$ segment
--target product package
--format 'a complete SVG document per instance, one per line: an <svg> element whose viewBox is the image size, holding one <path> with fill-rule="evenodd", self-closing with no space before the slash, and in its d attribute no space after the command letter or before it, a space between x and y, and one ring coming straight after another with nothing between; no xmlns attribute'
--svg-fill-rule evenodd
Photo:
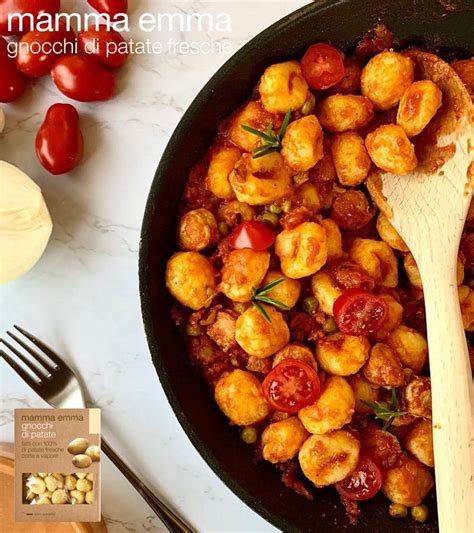
<svg viewBox="0 0 474 533"><path fill-rule="evenodd" d="M100 409L16 409L15 414L15 518L17 522L98 522L101 518L100 478Z"/></svg>

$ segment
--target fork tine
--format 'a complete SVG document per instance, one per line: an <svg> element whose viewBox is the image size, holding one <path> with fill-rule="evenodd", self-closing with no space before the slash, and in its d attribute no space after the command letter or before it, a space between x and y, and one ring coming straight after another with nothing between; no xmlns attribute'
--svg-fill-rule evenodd
<svg viewBox="0 0 474 533"><path fill-rule="evenodd" d="M11 368L30 386L33 390L38 391L42 384L42 380L35 381L31 375L30 375L19 365L5 352L0 348L0 355Z"/></svg>
<svg viewBox="0 0 474 533"><path fill-rule="evenodd" d="M50 374L49 370L47 376L38 365L19 351L11 344L4 339L0 337L0 342L2 343L16 356L41 380L51 377L51 372Z"/></svg>
<svg viewBox="0 0 474 533"><path fill-rule="evenodd" d="M65 364L56 352L55 352L44 343L37 338L33 335L24 329L17 325L14 325L14 328L21 333L36 346L41 350L57 365L57 369Z"/></svg>
<svg viewBox="0 0 474 533"><path fill-rule="evenodd" d="M34 357L37 362L50 374L58 369L58 365L52 364L43 357L39 353L34 350L23 341L14 334L7 330L7 334L14 340L26 351L33 357Z"/></svg>

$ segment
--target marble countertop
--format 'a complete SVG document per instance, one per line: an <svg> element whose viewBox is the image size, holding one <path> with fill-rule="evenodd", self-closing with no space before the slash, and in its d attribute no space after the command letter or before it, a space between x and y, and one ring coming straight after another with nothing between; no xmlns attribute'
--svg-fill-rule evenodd
<svg viewBox="0 0 474 533"><path fill-rule="evenodd" d="M150 486L200 531L275 531L271 526L242 503L218 478L194 449L175 418L159 383L145 340L140 313L137 266L140 227L148 190L161 154L175 126L198 91L231 54L181 54L166 49L160 54L134 55L117 75L119 87L117 96L108 103L78 105L86 146L83 164L69 175L53 177L41 167L34 153L34 137L49 105L68 99L58 94L48 77L31 84L26 93L17 103L3 106L6 116L6 129L0 136L0 158L17 165L34 179L42 189L54 222L54 231L45 255L30 273L0 289L0 329L2 334L15 323L26 327L61 353L82 376L94 403L102 408L103 430L109 441ZM243 1L133 0L129 38L141 41L210 41L230 43L232 53L267 26L304 4L307 0L276 1L258 0L249 1L247 10ZM159 521L126 480L107 460L103 463L103 510L110 532L165 531ZM146 33L138 29L137 21L140 14L162 12L230 13L233 31L227 33L168 31ZM23 407L44 407L43 402L0 360L0 441L13 441L13 409ZM85 2L62 0L70 11L81 11Z"/></svg>

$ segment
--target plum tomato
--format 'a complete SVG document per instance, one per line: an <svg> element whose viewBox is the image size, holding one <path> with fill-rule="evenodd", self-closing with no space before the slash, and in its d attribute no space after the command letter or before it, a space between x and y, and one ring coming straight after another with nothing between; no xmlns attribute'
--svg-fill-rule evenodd
<svg viewBox="0 0 474 533"><path fill-rule="evenodd" d="M22 72L29 77L36 78L43 76L49 73L55 62L62 55L65 47L65 43L74 43L75 39L75 33L71 30L67 30L66 25L62 24L56 31L30 31L23 35L19 42L18 53L15 59L16 67ZM36 47L38 47L38 53L36 53Z"/></svg>
<svg viewBox="0 0 474 533"><path fill-rule="evenodd" d="M120 13L127 13L128 9L128 0L87 0L90 6L100 13L106 14L113 18Z"/></svg>
<svg viewBox="0 0 474 533"><path fill-rule="evenodd" d="M267 249L272 246L275 240L275 235L268 227L261 223L256 221L247 221L242 223L232 231L228 238L229 243L234 249L250 248L256 251L262 251Z"/></svg>
<svg viewBox="0 0 474 533"><path fill-rule="evenodd" d="M289 358L283 361L274 368L265 378L262 384L263 393L266 399L273 409L287 413L295 413L304 407L313 404L319 396L320 392L320 382L317 372L309 365L299 360Z"/></svg>
<svg viewBox="0 0 474 533"><path fill-rule="evenodd" d="M348 500L360 501L369 499L373 497L378 493L382 486L383 480L383 471L373 459L366 453L362 452L357 466L350 476L335 484L336 489L342 497Z"/></svg>
<svg viewBox="0 0 474 533"><path fill-rule="evenodd" d="M14 101L22 95L26 87L26 80L22 73L17 70L14 59L10 58L8 54L8 42L2 37L0 37L0 102L7 103Z"/></svg>
<svg viewBox="0 0 474 533"><path fill-rule="evenodd" d="M77 110L71 104L66 104L59 103L51 106L48 110L44 121L37 134L36 141L36 152L39 160L45 169L46 169L52 174L57 175L69 172L79 164L83 154L83 138L79 124L79 116Z"/></svg>
<svg viewBox="0 0 474 533"><path fill-rule="evenodd" d="M19 18L17 17L12 18L11 24L11 28L9 31L8 16L11 14L17 14L22 15L27 14L31 14L35 20L42 13L54 14L59 12L61 4L61 0L0 0L0 35L16 35L30 30L29 16L22 19L25 25L21 32Z"/></svg>
<svg viewBox="0 0 474 533"><path fill-rule="evenodd" d="M56 86L62 93L70 98L83 102L106 100L110 99L113 95L115 90L115 79L113 74L101 66L91 57L85 56L69 55L61 58L55 63L51 72L52 78Z"/></svg>
<svg viewBox="0 0 474 533"><path fill-rule="evenodd" d="M113 29L109 28L105 25L99 25L98 28L92 27L86 30L82 31L78 34L78 42L81 50L86 54L94 58L105 66L112 68L118 68L124 63L128 56L128 52L127 43L119 33Z"/></svg>
<svg viewBox="0 0 474 533"><path fill-rule="evenodd" d="M363 289L353 288L345 291L334 303L333 310L336 323L340 331L345 334L350 335L362 336L373 334L382 326L387 314L387 304L383 299Z"/></svg>
<svg viewBox="0 0 474 533"><path fill-rule="evenodd" d="M344 76L344 66L342 57L337 49L325 43L317 43L312 45L308 48L301 61L301 65L302 73L308 84L312 89L317 90L326 89L336 84L342 80Z"/></svg>

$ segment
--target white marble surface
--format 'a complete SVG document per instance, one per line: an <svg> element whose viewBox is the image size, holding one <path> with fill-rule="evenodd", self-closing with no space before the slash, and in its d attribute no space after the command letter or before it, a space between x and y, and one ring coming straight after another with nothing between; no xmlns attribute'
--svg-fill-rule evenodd
<svg viewBox="0 0 474 533"><path fill-rule="evenodd" d="M3 106L8 124L0 139L0 158L15 164L32 176L42 188L55 225L53 236L42 260L27 276L0 289L0 334L15 323L23 325L61 352L87 381L89 392L96 405L102 408L103 430L108 439L146 481L200 531L274 531L272 527L243 504L217 477L193 448L174 416L161 388L145 342L139 307L137 267L139 232L148 190L161 154L174 128L190 102L207 80L229 56L223 55L161 55L134 56L118 74L119 90L114 100L103 104L78 105L86 144L84 163L68 176L53 177L41 168L34 153L35 134L48 106L66 99L59 95L48 78L33 83L19 103ZM229 12L232 16L232 32L228 34L202 35L174 32L173 38L184 40L217 38L229 41L234 51L271 23L304 4L306 0L231 2L132 0L132 30L129 37L166 42L170 34L145 34L137 29L136 20L142 12ZM103 492L103 510L110 532L161 531L162 527L145 503L110 463L104 461ZM13 409L21 407L42 407L42 401L0 361L0 441L13 441ZM81 9L85 2L62 0L70 10Z"/></svg>

